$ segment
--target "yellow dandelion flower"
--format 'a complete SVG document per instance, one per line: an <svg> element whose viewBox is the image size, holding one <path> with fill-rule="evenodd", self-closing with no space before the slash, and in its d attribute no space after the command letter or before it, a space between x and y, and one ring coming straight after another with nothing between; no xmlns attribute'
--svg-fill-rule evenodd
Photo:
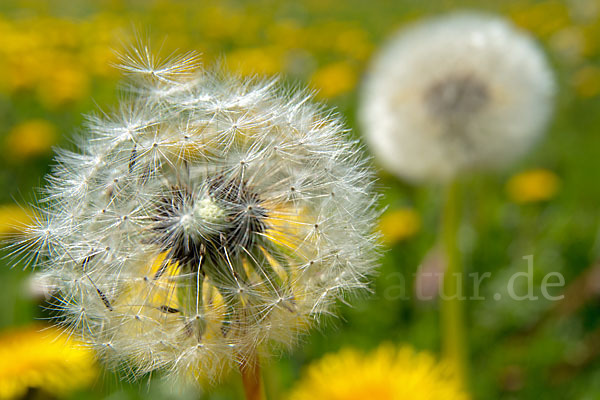
<svg viewBox="0 0 600 400"><path fill-rule="evenodd" d="M9 93L33 91L46 107L59 107L86 97L90 83L90 76L113 77L115 73L113 68L109 68L108 64L116 61L111 49L117 45L118 29L124 24L117 15L100 14L90 19L73 20L50 17L31 17L0 21L0 90Z"/></svg>
<svg viewBox="0 0 600 400"><path fill-rule="evenodd" d="M517 7L509 12L516 25L534 33L537 37L547 37L560 30L570 25L570 21L568 5L561 1L557 0L552 0L531 4L517 5Z"/></svg>
<svg viewBox="0 0 600 400"><path fill-rule="evenodd" d="M366 355L352 349L346 349L336 354L331 354L309 366L303 377L290 394L289 400L306 400L310 399L331 400L439 400L465 400L469 398L461 389L453 371L446 363L438 363L431 354L423 352L417 353L409 347L397 348L391 345L384 345L372 353Z"/></svg>
<svg viewBox="0 0 600 400"><path fill-rule="evenodd" d="M521 204L538 202L548 200L557 194L560 184L560 179L553 172L543 169L531 169L515 175L509 180L506 186L506 190L509 197L513 202Z"/></svg>
<svg viewBox="0 0 600 400"><path fill-rule="evenodd" d="M57 142L57 129L53 124L45 120L30 120L17 125L10 131L5 139L4 145L5 153L10 157L14 159L24 159L51 153L51 147Z"/></svg>
<svg viewBox="0 0 600 400"><path fill-rule="evenodd" d="M283 53L280 48L272 47L266 47L262 48L244 48L235 50L228 54L228 64L232 70L244 76L251 76L256 74L263 75L273 75L279 73L283 68Z"/></svg>
<svg viewBox="0 0 600 400"><path fill-rule="evenodd" d="M30 213L21 207L15 204L7 204L3 205L0 205L0 235L17 232L27 225L31 223L32 218Z"/></svg>
<svg viewBox="0 0 600 400"><path fill-rule="evenodd" d="M41 80L38 90L39 97L43 104L50 108L54 108L61 107L67 104L75 102L85 97L89 90L89 79L88 75L82 66L74 62L65 63L63 64L59 62L51 68L48 76Z"/></svg>
<svg viewBox="0 0 600 400"><path fill-rule="evenodd" d="M39 68L36 68L32 55L16 55L16 56L5 61L6 76L4 76L2 84L3 88L11 93L26 91L32 89L36 84L39 79Z"/></svg>
<svg viewBox="0 0 600 400"><path fill-rule="evenodd" d="M371 54L373 46L369 41L367 32L358 28L352 28L350 29L342 30L337 36L334 46L341 54L345 54L358 60L366 60Z"/></svg>
<svg viewBox="0 0 600 400"><path fill-rule="evenodd" d="M234 39L239 31L241 30L244 23L248 21L249 18L244 19L244 16L237 12L220 5L213 5L215 6L206 7L199 10L197 15L199 23L198 25L202 30L202 34L208 39L216 41L230 39Z"/></svg>
<svg viewBox="0 0 600 400"><path fill-rule="evenodd" d="M413 236L420 230L421 224L420 216L414 209L408 208L403 208L384 213L380 220L378 228L382 235L384 242L390 245Z"/></svg>
<svg viewBox="0 0 600 400"><path fill-rule="evenodd" d="M572 79L572 83L578 95L586 98L595 96L600 93L600 68L595 66L584 66L573 75Z"/></svg>
<svg viewBox="0 0 600 400"><path fill-rule="evenodd" d="M118 70L112 66L116 63L116 56L110 45L104 44L97 44L85 49L85 50L81 57L83 62L85 63L85 68L92 72L95 75L107 78L112 78L118 76Z"/></svg>
<svg viewBox="0 0 600 400"><path fill-rule="evenodd" d="M350 91L355 87L358 77L357 71L353 66L346 62L339 62L327 65L315 72L311 78L311 82L313 87L319 90L319 96L326 98L332 98L346 93Z"/></svg>
<svg viewBox="0 0 600 400"><path fill-rule="evenodd" d="M600 50L600 39L599 41L600 33L600 24L594 24L590 25L586 25L580 26L584 39L583 55L590 58L596 55Z"/></svg>
<svg viewBox="0 0 600 400"><path fill-rule="evenodd" d="M280 20L266 26L266 32L270 41L284 48L300 48L304 47L307 41L305 30L294 20L286 19L284 20Z"/></svg>
<svg viewBox="0 0 600 400"><path fill-rule="evenodd" d="M29 388L38 389L55 396L63 396L70 392L90 385L95 379L98 373L93 352L81 346L72 339L67 338L64 333L54 328L43 329L39 326L32 326L6 333L0 336L0 399L10 399L19 398L26 394Z"/></svg>
<svg viewBox="0 0 600 400"><path fill-rule="evenodd" d="M554 53L571 65L575 65L580 64L587 50L587 39L583 31L580 26L569 26L555 33L549 40L549 45Z"/></svg>

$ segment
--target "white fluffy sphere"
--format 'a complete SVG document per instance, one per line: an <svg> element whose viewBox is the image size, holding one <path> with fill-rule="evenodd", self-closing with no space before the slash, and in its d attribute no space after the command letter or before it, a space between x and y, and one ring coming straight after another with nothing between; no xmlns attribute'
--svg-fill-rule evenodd
<svg viewBox="0 0 600 400"><path fill-rule="evenodd" d="M124 57L124 68L132 77L128 94L114 113L92 117L76 151L61 150L40 202L37 220L19 246L57 287L57 308L67 326L94 347L110 363L136 375L159 369L193 379L216 379L223 370L275 344L289 346L348 292L365 287L374 266L376 242L374 231L376 195L372 193L373 176L355 143L345 139L347 131L337 117L314 104L306 93L285 91L273 81L244 80L198 70L194 58L182 56L157 64L146 48L136 49Z"/></svg>
<svg viewBox="0 0 600 400"><path fill-rule="evenodd" d="M416 181L446 181L467 170L502 167L527 151L543 133L553 109L554 79L544 53L529 35L500 18L472 13L458 13L425 21L403 30L393 37L376 57L366 77L360 112L361 121L368 142L384 167L404 178Z"/></svg>

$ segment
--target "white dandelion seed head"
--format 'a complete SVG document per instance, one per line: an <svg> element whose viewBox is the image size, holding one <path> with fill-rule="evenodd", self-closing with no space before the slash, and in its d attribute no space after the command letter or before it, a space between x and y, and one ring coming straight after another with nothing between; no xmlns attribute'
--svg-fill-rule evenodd
<svg viewBox="0 0 600 400"><path fill-rule="evenodd" d="M331 313L336 300L366 286L376 260L377 237L374 233L376 195L372 193L373 176L356 143L346 140L347 132L339 118L312 102L310 93L281 89L275 80L242 80L231 76L199 70L195 59L177 57L159 64L145 48L125 55L125 69L132 77L128 93L115 112L89 117L87 132L79 137L77 151L59 151L56 166L44 190L37 217L20 244L22 251L35 254L21 259L38 266L58 290L57 310L64 316L63 323L90 343L109 364L121 367L136 376L161 368L172 375L215 380L221 372L253 352L264 352L273 345L290 346L325 314Z"/></svg>
<svg viewBox="0 0 600 400"><path fill-rule="evenodd" d="M457 13L431 19L403 30L393 37L376 57L367 75L364 86L360 115L366 139L384 167L401 177L413 180L445 181L467 170L502 167L527 151L545 130L553 108L554 78L543 52L529 35L500 18L474 13Z"/></svg>

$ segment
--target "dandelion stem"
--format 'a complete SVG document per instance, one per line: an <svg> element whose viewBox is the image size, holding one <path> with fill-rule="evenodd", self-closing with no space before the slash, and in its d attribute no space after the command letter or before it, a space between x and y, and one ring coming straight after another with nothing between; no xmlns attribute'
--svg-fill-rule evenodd
<svg viewBox="0 0 600 400"><path fill-rule="evenodd" d="M466 347L466 336L463 287L464 271L458 241L458 231L460 224L461 202L459 182L455 181L447 185L442 221L441 235L446 258L446 268L441 296L441 317L443 350L447 359L452 363L463 386L466 390L468 384L467 379L468 370L467 363L468 351Z"/></svg>
<svg viewBox="0 0 600 400"><path fill-rule="evenodd" d="M265 400L264 387L261 375L260 362L258 357L255 353L243 359L240 365L240 369L246 400Z"/></svg>

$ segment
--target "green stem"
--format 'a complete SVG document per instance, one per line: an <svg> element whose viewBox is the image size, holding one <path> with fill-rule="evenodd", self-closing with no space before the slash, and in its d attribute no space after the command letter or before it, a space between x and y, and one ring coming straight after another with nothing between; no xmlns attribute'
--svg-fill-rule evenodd
<svg viewBox="0 0 600 400"><path fill-rule="evenodd" d="M443 246L445 254L446 268L441 295L441 315L443 351L448 361L452 363L464 388L468 389L468 352L466 344L465 313L464 308L466 300L463 287L464 277L464 271L458 241L458 233L461 216L461 200L459 183L455 181L447 184L441 231Z"/></svg>

